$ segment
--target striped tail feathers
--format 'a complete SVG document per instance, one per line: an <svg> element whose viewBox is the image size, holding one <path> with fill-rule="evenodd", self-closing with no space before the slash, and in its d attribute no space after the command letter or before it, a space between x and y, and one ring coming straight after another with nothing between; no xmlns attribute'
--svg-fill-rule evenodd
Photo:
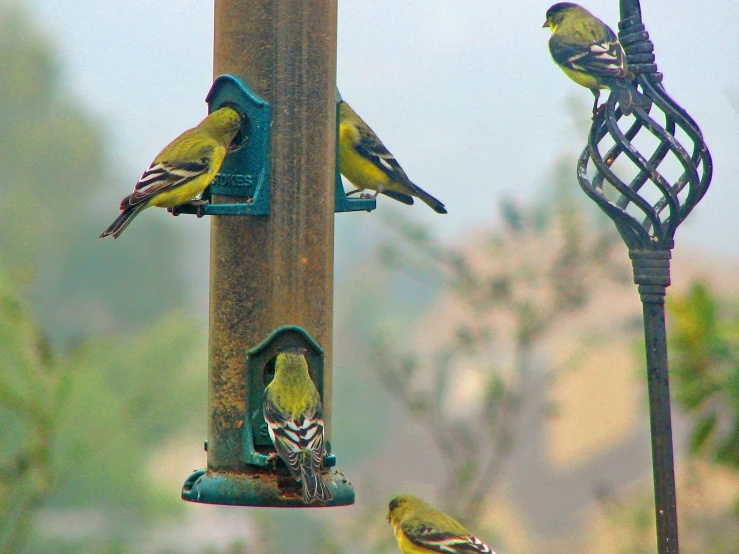
<svg viewBox="0 0 739 554"><path fill-rule="evenodd" d="M429 206L436 212L440 214L446 214L447 212L444 204L440 201L415 185L410 183L413 194ZM414 205L414 198L410 195L388 190L382 190L380 193L402 203L408 205Z"/></svg>
<svg viewBox="0 0 739 554"><path fill-rule="evenodd" d="M123 211L114 221L98 238L105 238L112 235L115 240L126 228L141 210L143 210L148 204L142 203L129 207L124 207L128 197L121 202L121 204Z"/></svg>
<svg viewBox="0 0 739 554"><path fill-rule="evenodd" d="M648 97L638 92L631 82L626 83L619 81L615 81L609 84L609 88L616 94L616 98L621 108L622 113L627 116L632 114L635 108L640 108L646 110L650 107L651 101Z"/></svg>
<svg viewBox="0 0 739 554"><path fill-rule="evenodd" d="M299 471L303 486L303 495L305 503L311 503L316 500L326 502L332 499L332 495L323 480L321 473L324 452L323 443L323 421L315 421L313 427L316 433L314 437L307 436L303 446L307 447L301 451L298 460Z"/></svg>
<svg viewBox="0 0 739 554"><path fill-rule="evenodd" d="M333 499L332 494L323 480L320 470L316 471L310 464L309 460L305 460L306 463L301 463L300 466L301 479L303 484L303 497L305 503L311 503L317 500L323 502L327 502Z"/></svg>
<svg viewBox="0 0 739 554"><path fill-rule="evenodd" d="M320 400L315 406L313 412L296 417L287 416L279 410L268 395L264 405L264 417L269 425L268 429L277 452L284 461L293 477L302 481L303 500L308 504L317 500L325 502L331 500L332 496L322 479L321 470L323 463L324 445L324 426L321 417L321 411Z"/></svg>
<svg viewBox="0 0 739 554"><path fill-rule="evenodd" d="M633 106L631 111L636 108L640 108L644 110L648 110L651 105L651 101L648 97L643 94L639 92L632 86L630 86L629 89L632 105Z"/></svg>

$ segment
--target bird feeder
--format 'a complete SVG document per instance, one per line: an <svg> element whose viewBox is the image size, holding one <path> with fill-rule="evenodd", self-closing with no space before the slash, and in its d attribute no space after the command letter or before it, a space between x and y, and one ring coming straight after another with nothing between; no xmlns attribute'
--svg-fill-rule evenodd
<svg viewBox="0 0 739 554"><path fill-rule="evenodd" d="M337 169L336 68L336 0L215 0L214 84L207 98L211 112L228 104L246 117L243 141L226 159L219 174L204 195L210 201L198 215L211 215L209 351L209 380L207 468L194 472L183 485L182 499L194 502L248 506L305 507L300 487L281 462L267 461L274 449L262 414L265 388L274 376L274 360L281 348L299 348L305 355L312 378L322 399L325 430L324 479L334 498L326 503L313 503L310 507L352 505L355 491L345 477L335 469L336 458L331 449L334 212L375 209L375 199L345 199ZM192 213L196 210L183 206L179 213Z"/></svg>
<svg viewBox="0 0 739 554"><path fill-rule="evenodd" d="M629 69L634 73L641 92L651 99L652 105L647 111L638 107L626 125L612 92L604 108L594 118L587 144L577 164L577 176L582 189L612 220L629 250L634 276L643 306L649 400L658 548L659 554L677 554L679 550L664 305L666 288L670 283L670 261L675 231L706 193L712 176L712 160L698 125L665 91L655 63L654 48L642 22L639 0L620 0L621 20L619 24L619 39L624 49ZM681 173L673 182L660 173L660 165L664 163L668 155L680 165ZM637 136L649 132L657 141L651 153L645 154L633 144ZM619 159L633 167L635 175L629 182L623 181L612 165ZM686 136L682 143L675 136Z"/></svg>

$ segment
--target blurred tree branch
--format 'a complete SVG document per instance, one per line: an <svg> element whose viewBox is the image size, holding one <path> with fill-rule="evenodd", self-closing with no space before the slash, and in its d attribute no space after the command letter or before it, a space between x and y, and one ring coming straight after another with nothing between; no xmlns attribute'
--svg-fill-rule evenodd
<svg viewBox="0 0 739 554"><path fill-rule="evenodd" d="M628 283L628 270L613 251L622 243L610 225L598 225L566 189L559 189L551 200L520 207L509 201L501 205L501 223L496 229L475 231L463 246L444 245L434 240L428 228L403 219L390 221L400 239L384 243L377 252L382 263L420 281L442 283L441 309L429 317L435 317L434 338L425 338L417 332L413 342L430 345L425 353L399 346L392 337L380 336L375 340L372 355L374 372L411 417L430 430L446 476L440 484L440 507L474 529L482 529L485 508L490 504L516 446L526 394L538 381L551 379L551 372L537 371L536 353L554 329L588 305L592 291L606 282ZM352 543L366 545L369 552L387 552L389 535L378 531L376 510L385 508L373 506L372 519L354 524ZM474 374L480 393L464 407L455 403L454 390L462 372Z"/></svg>
<svg viewBox="0 0 739 554"><path fill-rule="evenodd" d="M464 307L464 315L458 318L450 337L427 356L400 352L386 340L378 341L374 354L376 370L386 387L415 419L427 426L434 437L448 475L440 490L444 508L471 526L478 526L485 504L490 501L516 443L523 403L534 378L546 378L535 370L532 356L543 339L563 320L586 306L592 290L605 280L626 281L623 266L611 260L612 249L620 242L610 227L596 228L569 194L559 194L552 203L522 209L507 201L502 206L502 230L475 232L470 243L462 247L444 246L431 240L427 230L402 220L396 225L401 237L411 248L398 248L397 243L382 246L382 261L400 270L423 273L431 263L431 270L441 277L451 304ZM460 418L449 405L450 388L460 367L475 367L483 392L473 413ZM502 358L500 348L513 350L508 369L496 361ZM501 344L501 339L510 339L511 344Z"/></svg>

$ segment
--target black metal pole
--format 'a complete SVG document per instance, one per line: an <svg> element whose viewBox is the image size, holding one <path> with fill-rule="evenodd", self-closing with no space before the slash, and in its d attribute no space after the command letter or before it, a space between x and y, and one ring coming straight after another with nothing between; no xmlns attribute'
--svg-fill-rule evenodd
<svg viewBox="0 0 739 554"><path fill-rule="evenodd" d="M665 289L670 283L670 250L644 251L631 250L630 254L634 271L635 282L638 286L643 307L651 434L655 504L658 550L659 554L675 554L679 553L677 515L673 452L666 330L664 306Z"/></svg>

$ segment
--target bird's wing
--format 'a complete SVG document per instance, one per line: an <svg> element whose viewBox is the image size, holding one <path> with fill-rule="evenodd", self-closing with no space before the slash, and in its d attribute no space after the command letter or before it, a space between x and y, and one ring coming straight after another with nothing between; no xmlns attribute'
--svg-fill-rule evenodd
<svg viewBox="0 0 739 554"><path fill-rule="evenodd" d="M408 177L393 155L389 152L377 136L368 128L358 126L360 139L354 146L358 153L367 159L384 172L394 181L402 184L417 196L421 197L426 193L412 182ZM413 204L412 198L408 195L403 195L402 193L389 194L384 190L383 193L403 203L411 205Z"/></svg>
<svg viewBox="0 0 739 554"><path fill-rule="evenodd" d="M426 548L432 551L449 554L495 554L490 548L479 539L470 535L463 535L449 531L444 531L420 522L415 522L411 521L402 525L402 530L409 541L421 547Z"/></svg>
<svg viewBox="0 0 739 554"><path fill-rule="evenodd" d="M411 182L404 171L395 158L387 149L377 136L368 128L361 126L357 126L359 133L359 140L354 146L358 153L367 159L397 182L402 183L412 188L415 187Z"/></svg>
<svg viewBox="0 0 739 554"><path fill-rule="evenodd" d="M549 43L551 55L557 63L572 70L583 72L596 77L611 77L622 78L630 74L624 64L624 54L622 48L615 35L609 31L602 37L594 40L587 44L576 43L564 40L555 33Z"/></svg>
<svg viewBox="0 0 739 554"><path fill-rule="evenodd" d="M303 451L310 450L311 466L320 469L323 462L323 435L324 425L321 415L320 404L308 413L297 419L285 416L268 398L264 406L264 416L270 427L275 447L293 474L300 475L300 459Z"/></svg>
<svg viewBox="0 0 739 554"><path fill-rule="evenodd" d="M121 209L125 209L145 202L165 191L173 189L186 183L205 173L210 169L212 160L210 152L200 157L197 161L181 162L173 162L162 160L153 162L145 172L135 186L133 193L122 202Z"/></svg>

